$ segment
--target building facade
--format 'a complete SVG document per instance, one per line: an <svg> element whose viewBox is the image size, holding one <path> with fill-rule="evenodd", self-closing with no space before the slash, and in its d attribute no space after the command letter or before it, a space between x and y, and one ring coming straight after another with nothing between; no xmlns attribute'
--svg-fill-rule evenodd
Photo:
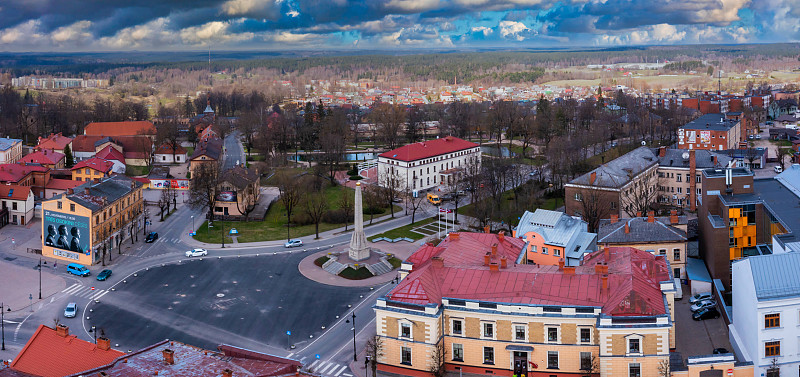
<svg viewBox="0 0 800 377"><path fill-rule="evenodd" d="M31 188L27 186L11 185L0 185L0 204L2 207L0 210L0 222L0 226L7 224L24 225L28 224L34 219L34 196Z"/></svg>
<svg viewBox="0 0 800 377"><path fill-rule="evenodd" d="M678 149L698 150L696 149L718 150L733 149L738 148L739 142L744 141L741 121L729 119L725 117L724 113L717 113L713 114L706 114L690 122L678 129Z"/></svg>
<svg viewBox="0 0 800 377"><path fill-rule="evenodd" d="M697 200L702 190L702 177L701 170L706 168L725 167L731 160L728 156L707 150L694 150L672 149L661 147L657 151L659 160L658 173L658 203L665 206L675 207L695 211L697 206Z"/></svg>
<svg viewBox="0 0 800 377"><path fill-rule="evenodd" d="M87 182L95 181L109 176L113 172L114 163L100 158L93 158L85 160L79 162L71 168L72 180Z"/></svg>
<svg viewBox="0 0 800 377"><path fill-rule="evenodd" d="M484 233L453 233L439 246L425 245L403 263L402 281L375 304L377 334L383 343L383 354L378 357L378 374L388 373L415 376L430 376L432 370L506 376L523 374L528 376L657 376L659 364L668 359L674 340L672 309L675 289L665 258L630 248L609 248L588 255L580 267L556 266L511 265L523 250L523 240Z"/></svg>
<svg viewBox="0 0 800 377"><path fill-rule="evenodd" d="M481 152L478 144L455 137L448 137L410 144L378 155L378 184L383 186L392 185L401 190L409 190L413 192L423 192L438 188L444 188L454 181L453 174L466 174L468 169L476 172L480 170L481 158Z"/></svg>
<svg viewBox="0 0 800 377"><path fill-rule="evenodd" d="M0 164L6 164L15 163L21 159L22 155L22 139L0 138Z"/></svg>
<svg viewBox="0 0 800 377"><path fill-rule="evenodd" d="M260 176L256 170L247 168L243 166L236 166L221 173L220 182L217 186L214 213L214 217L229 220L244 219L253 209L260 197Z"/></svg>
<svg viewBox="0 0 800 377"><path fill-rule="evenodd" d="M526 240L525 255L519 262L525 264L557 265L563 260L566 266L578 266L583 259L584 255L597 250L597 234L587 231L588 224L578 218L571 217L561 212L538 209L532 213L527 211L523 214L517 227L514 231L513 236Z"/></svg>
<svg viewBox="0 0 800 377"><path fill-rule="evenodd" d="M123 241L131 238L142 228L144 219L144 206L142 194L142 183L121 175L117 175L94 182L88 182L74 189L68 189L66 194L59 195L42 202L42 255L68 262L75 262L87 265L92 265L100 262L104 251L108 252L115 251Z"/></svg>

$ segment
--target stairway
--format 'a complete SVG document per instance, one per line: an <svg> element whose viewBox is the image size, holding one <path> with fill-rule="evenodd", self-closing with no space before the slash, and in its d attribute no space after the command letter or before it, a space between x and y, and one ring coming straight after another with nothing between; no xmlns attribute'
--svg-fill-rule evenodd
<svg viewBox="0 0 800 377"><path fill-rule="evenodd" d="M380 275L391 272L393 268L389 262L384 259L381 259L381 261L377 263L370 265L370 267L372 271L375 275Z"/></svg>

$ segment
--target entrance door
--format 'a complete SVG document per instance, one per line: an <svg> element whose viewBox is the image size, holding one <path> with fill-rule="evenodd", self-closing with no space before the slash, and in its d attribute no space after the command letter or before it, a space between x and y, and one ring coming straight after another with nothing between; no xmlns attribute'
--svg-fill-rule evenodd
<svg viewBox="0 0 800 377"><path fill-rule="evenodd" d="M527 352L514 351L513 354L514 375L519 376L523 375L527 376L529 375L528 370L527 356Z"/></svg>

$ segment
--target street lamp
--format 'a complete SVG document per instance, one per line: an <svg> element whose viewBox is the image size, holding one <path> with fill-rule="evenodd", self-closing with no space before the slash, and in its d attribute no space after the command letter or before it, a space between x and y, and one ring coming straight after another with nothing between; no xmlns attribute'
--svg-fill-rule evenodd
<svg viewBox="0 0 800 377"><path fill-rule="evenodd" d="M224 222L224 215L223 215L221 223L222 239L222 248L225 248L225 239Z"/></svg>
<svg viewBox="0 0 800 377"><path fill-rule="evenodd" d="M194 215L191 215L192 223L192 233L194 233L194 228L195 224L194 221Z"/></svg>
<svg viewBox="0 0 800 377"><path fill-rule="evenodd" d="M38 266L37 266L39 270L39 298L41 301L42 297L42 267L43 263L45 266L47 263L46 261L42 261L41 256L40 259Z"/></svg>
<svg viewBox="0 0 800 377"><path fill-rule="evenodd" d="M352 314L352 321L353 341L354 354L353 357L354 361L357 361L356 339L356 337L355 320L356 316L354 312ZM351 323L350 319L346 319L346 323Z"/></svg>
<svg viewBox="0 0 800 377"><path fill-rule="evenodd" d="M11 310L10 308L6 306L5 307L3 303L0 303L0 332L2 339L2 345L0 346L0 350L5 350L4 327L4 311L6 310L10 312Z"/></svg>
<svg viewBox="0 0 800 377"><path fill-rule="evenodd" d="M91 326L91 328L87 331L92 334L93 334L94 339L94 343L97 344L98 331L99 332L101 337L105 336L104 331L103 329L97 329L96 326Z"/></svg>

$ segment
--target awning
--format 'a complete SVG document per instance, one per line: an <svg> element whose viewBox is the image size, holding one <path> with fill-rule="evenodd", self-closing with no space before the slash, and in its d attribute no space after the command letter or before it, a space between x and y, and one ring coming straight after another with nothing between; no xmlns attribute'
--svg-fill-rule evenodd
<svg viewBox="0 0 800 377"><path fill-rule="evenodd" d="M515 345L507 345L504 349L511 351L532 351L535 349L531 346Z"/></svg>

